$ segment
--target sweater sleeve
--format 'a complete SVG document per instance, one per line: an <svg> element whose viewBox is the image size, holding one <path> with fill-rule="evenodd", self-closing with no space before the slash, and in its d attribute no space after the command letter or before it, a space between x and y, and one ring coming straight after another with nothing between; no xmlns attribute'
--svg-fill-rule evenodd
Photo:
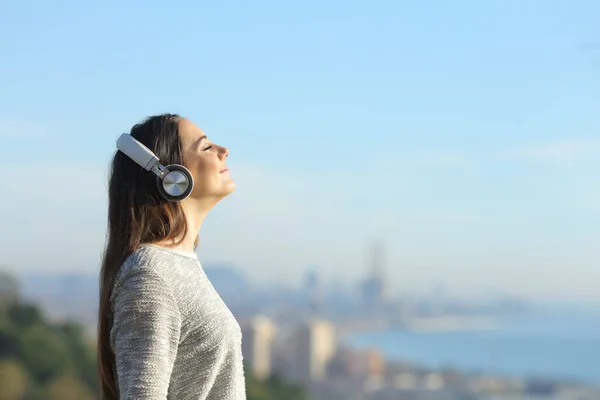
<svg viewBox="0 0 600 400"><path fill-rule="evenodd" d="M169 283L156 272L144 267L135 266L128 270L116 286L112 298L114 320L111 332L111 339L116 360L116 369L119 392L122 399L167 399L170 379L178 347L181 325L181 314Z"/></svg>

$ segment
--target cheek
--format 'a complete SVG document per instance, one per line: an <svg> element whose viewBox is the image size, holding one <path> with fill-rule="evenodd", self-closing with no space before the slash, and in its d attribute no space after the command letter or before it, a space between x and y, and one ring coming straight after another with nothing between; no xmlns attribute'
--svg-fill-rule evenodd
<svg viewBox="0 0 600 400"><path fill-rule="evenodd" d="M185 165L184 165L194 176L202 174L206 169L206 163L201 156L197 155L192 156L194 157L189 157L189 158L185 160Z"/></svg>
<svg viewBox="0 0 600 400"><path fill-rule="evenodd" d="M203 157L199 157L189 161L186 166L192 174L195 182L195 186L201 187L210 186L212 181L216 179L218 175L219 169L219 164L209 159Z"/></svg>

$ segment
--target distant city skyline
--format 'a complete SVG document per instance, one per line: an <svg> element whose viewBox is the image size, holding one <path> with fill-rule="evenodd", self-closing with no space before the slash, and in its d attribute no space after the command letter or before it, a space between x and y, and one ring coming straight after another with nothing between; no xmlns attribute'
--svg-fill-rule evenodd
<svg viewBox="0 0 600 400"><path fill-rule="evenodd" d="M211 212L202 230L199 254L203 262L232 262L254 281L299 283L308 265L318 268L325 282L356 282L367 272L368 243L380 237L386 242L386 274L393 290L423 292L439 281L449 294L475 295L495 291L541 299L600 300L596 283L600 274L600 142L597 112L600 96L600 50L592 45L600 40L600 4L590 0L539 5L512 0L496 4L462 0L451 4L405 4L381 0L369 4L335 1L324 4L311 0L297 4L271 2L200 4L184 0L176 8L153 0L136 6L109 2L100 7L79 3L63 9L44 2L2 4L0 22L0 53L9 61L1 64L0 131L5 195L0 201L0 263L18 271L31 269L97 271L104 242L106 206L106 172L118 135L146 116L158 112L177 112L195 121L213 140L230 148L230 171L239 188Z"/></svg>

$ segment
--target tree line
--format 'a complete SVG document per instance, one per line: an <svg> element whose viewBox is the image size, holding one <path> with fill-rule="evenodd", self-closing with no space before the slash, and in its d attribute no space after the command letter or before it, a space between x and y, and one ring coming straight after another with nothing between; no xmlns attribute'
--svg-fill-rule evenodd
<svg viewBox="0 0 600 400"><path fill-rule="evenodd" d="M51 322L38 305L30 303L21 298L18 281L8 273L0 271L0 400L89 400L98 399L95 343L86 335L83 327L75 322ZM248 400L307 400L307 395L301 388L290 384L275 376L263 381L258 379L247 369L246 383Z"/></svg>

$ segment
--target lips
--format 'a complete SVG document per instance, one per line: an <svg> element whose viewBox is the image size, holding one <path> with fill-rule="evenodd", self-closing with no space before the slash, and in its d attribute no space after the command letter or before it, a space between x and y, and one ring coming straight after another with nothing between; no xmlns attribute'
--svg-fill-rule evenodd
<svg viewBox="0 0 600 400"><path fill-rule="evenodd" d="M222 173L229 172L229 169L226 168L222 170L218 173Z"/></svg>

